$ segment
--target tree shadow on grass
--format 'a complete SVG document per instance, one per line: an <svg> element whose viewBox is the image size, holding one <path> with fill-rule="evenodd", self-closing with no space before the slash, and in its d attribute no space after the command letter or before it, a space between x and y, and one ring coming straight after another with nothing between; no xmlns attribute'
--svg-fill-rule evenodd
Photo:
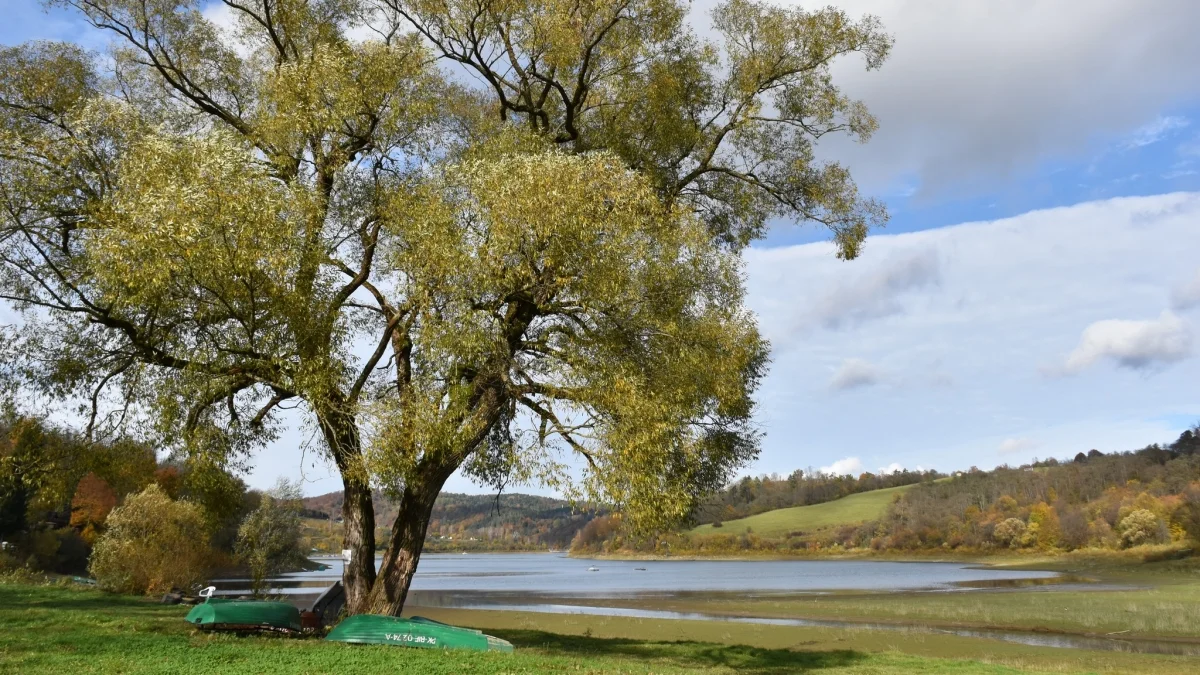
<svg viewBox="0 0 1200 675"><path fill-rule="evenodd" d="M675 666L689 668L707 668L724 667L743 673L762 675L805 672L852 665L868 658L867 654L850 650L801 651L787 649L771 649L748 646L688 641L646 641L622 638L601 638L561 634L529 630L510 630L494 629L486 632L511 642L518 648L534 648L567 657L620 657L667 662Z"/></svg>

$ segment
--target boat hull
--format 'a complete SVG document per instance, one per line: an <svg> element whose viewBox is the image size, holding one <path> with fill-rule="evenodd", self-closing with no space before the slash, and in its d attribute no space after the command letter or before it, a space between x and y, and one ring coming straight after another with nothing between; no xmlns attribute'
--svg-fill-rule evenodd
<svg viewBox="0 0 1200 675"><path fill-rule="evenodd" d="M295 606L285 603L279 602L244 600L229 600L210 598L205 602L192 608L185 620L203 630L217 630L243 632L255 631L300 632L302 627L299 610Z"/></svg>
<svg viewBox="0 0 1200 675"><path fill-rule="evenodd" d="M381 644L422 648L509 652L514 651L511 643L475 630L452 626L421 617L400 618L388 616L363 614L347 617L334 628L325 639L330 641L363 644Z"/></svg>

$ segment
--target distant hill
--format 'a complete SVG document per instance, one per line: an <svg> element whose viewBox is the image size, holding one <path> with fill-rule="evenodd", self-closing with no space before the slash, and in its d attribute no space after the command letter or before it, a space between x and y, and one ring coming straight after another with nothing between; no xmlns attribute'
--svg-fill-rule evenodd
<svg viewBox="0 0 1200 675"><path fill-rule="evenodd" d="M426 550L541 550L566 548L577 532L596 515L591 511L575 511L567 501L525 494L477 495L442 493L435 504L426 543ZM335 492L303 499L310 517L320 518L322 513L335 522L341 518L343 493ZM382 543L382 537L393 521L397 510L395 503L378 490L374 496L378 540ZM314 525L314 529L333 532L331 528ZM316 548L329 548L313 543Z"/></svg>
<svg viewBox="0 0 1200 675"><path fill-rule="evenodd" d="M693 535L755 533L765 537L785 537L792 533L809 533L823 529L848 525L855 525L882 518L890 505L899 495L913 487L913 484L853 494L831 501L818 504L779 509L736 520L702 525L690 530Z"/></svg>
<svg viewBox="0 0 1200 675"><path fill-rule="evenodd" d="M1023 551L1046 553L1082 550L1109 551L1133 549L1133 555L1153 560L1189 555L1200 548L1200 429L1200 425L1182 433L1176 441L1125 452L1103 453L1094 449L1067 459L1048 459L1017 467L1001 466L987 472L973 468L950 476L899 476L914 483L867 490L887 477L864 474L855 479L802 475L745 479L712 496L700 525L688 530L637 535L624 529L619 517L598 517L577 535L571 551L585 554L632 553L717 556L754 553L811 555L820 552L867 552L954 551L970 554ZM779 501L819 498L834 495L818 504L795 505L745 514Z"/></svg>

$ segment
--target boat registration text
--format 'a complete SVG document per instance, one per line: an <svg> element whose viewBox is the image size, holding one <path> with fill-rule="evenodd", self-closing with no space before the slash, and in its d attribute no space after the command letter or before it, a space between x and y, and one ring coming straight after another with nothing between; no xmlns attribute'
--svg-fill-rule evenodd
<svg viewBox="0 0 1200 675"><path fill-rule="evenodd" d="M425 644L433 646L437 646L437 638L432 636L428 637L419 635L415 636L408 633L401 633L395 634L389 633L384 635L388 641L392 641L413 643L420 644Z"/></svg>

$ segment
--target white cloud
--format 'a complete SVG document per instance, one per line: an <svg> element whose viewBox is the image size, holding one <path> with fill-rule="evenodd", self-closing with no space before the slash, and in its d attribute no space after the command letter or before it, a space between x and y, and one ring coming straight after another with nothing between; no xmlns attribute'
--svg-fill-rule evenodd
<svg viewBox="0 0 1200 675"><path fill-rule="evenodd" d="M847 163L867 193L877 194L917 180L921 193L956 194L994 189L995 181L1043 160L1084 150L1101 134L1120 139L1169 108L1200 98L1200 70L1188 64L1200 63L1200 40L1195 40L1194 27L1200 24L1200 1L1160 0L1148 4L1121 0L1044 0L1040 2L964 2L960 0L841 0L835 4L853 17L875 13L896 41L892 56L879 71L865 72L860 58L848 57L835 64L835 79L849 95L864 101L881 122L878 133L863 147L840 138L822 139L822 150ZM705 15L718 0L697 0L693 15ZM786 4L813 8L826 3L786 0Z"/></svg>
<svg viewBox="0 0 1200 675"><path fill-rule="evenodd" d="M1135 148L1142 147L1159 142L1172 132L1189 126L1189 120L1180 116L1164 116L1160 115L1153 121L1135 130L1124 144L1126 148Z"/></svg>
<svg viewBox="0 0 1200 675"><path fill-rule="evenodd" d="M1185 282L1174 287L1172 291L1172 307L1177 310L1185 310L1200 306L1200 269L1197 269L1189 281Z"/></svg>
<svg viewBox="0 0 1200 675"><path fill-rule="evenodd" d="M232 40L238 28L238 16L233 8L218 0L215 0L201 10L201 15L215 26L225 40Z"/></svg>
<svg viewBox="0 0 1200 675"><path fill-rule="evenodd" d="M1187 358L1192 352L1192 337L1190 329L1182 319L1168 311L1164 311L1156 320L1105 320L1094 322L1084 330L1079 344L1066 359L1062 370L1067 374L1075 374L1104 359L1115 361L1119 366L1135 369L1147 368L1155 365L1171 363Z"/></svg>
<svg viewBox="0 0 1200 675"><path fill-rule="evenodd" d="M818 299L801 319L798 327L802 330L818 324L831 328L838 328L898 313L904 310L900 300L907 292L938 284L939 264L936 250L926 249L912 252L906 251L889 259L882 264L832 286L831 290ZM856 270L849 264L846 271L852 274Z"/></svg>
<svg viewBox="0 0 1200 675"><path fill-rule="evenodd" d="M1037 443L1027 438L1007 438L1000 443L997 451L1002 455L1006 455L1013 454L1029 450L1037 446Z"/></svg>
<svg viewBox="0 0 1200 675"><path fill-rule="evenodd" d="M880 475L887 475L901 472L905 469L901 464L893 462L887 466L879 468L877 473Z"/></svg>
<svg viewBox="0 0 1200 675"><path fill-rule="evenodd" d="M826 475L847 475L856 476L860 474L864 471L864 466L858 457L847 457L834 462L829 466L824 466L819 469L820 473Z"/></svg>
<svg viewBox="0 0 1200 675"><path fill-rule="evenodd" d="M1195 252L1200 249L1200 192L1105 200L939 229L870 238L860 258L849 263L835 259L833 245L825 242L773 249L752 248L745 253L748 299L774 349L770 370L757 397L765 436L762 457L751 471L787 473L805 464L827 465L843 457L859 457L866 466L879 467L894 462L954 471L994 460L1001 441L1016 436L1038 439L1038 455L1069 457L1082 449L1120 450L1171 439L1188 424L1181 421L1161 422L1159 416L1193 411L1200 420L1200 359L1181 360L1147 378L1146 372L1119 367L1094 367L1086 377L1045 378L1038 372L1041 364L1062 363L1079 345L1086 326L1112 319L1157 319L1175 286L1198 273ZM825 297L812 289L858 287L863 278L884 278L897 262L927 250L938 259L938 283L904 291L897 313L832 326L810 320ZM831 375L850 357L886 368L886 382L903 386L871 388L872 406L852 405L829 390ZM1151 354L1117 350L1115 357L1132 364ZM807 321L812 326L800 335L795 327ZM1070 428L1052 435L1049 428Z"/></svg>
<svg viewBox="0 0 1200 675"><path fill-rule="evenodd" d="M856 358L850 358L843 361L839 368L829 383L830 389L837 391L863 387L877 384L880 380L882 375L880 369L874 365L862 359Z"/></svg>

